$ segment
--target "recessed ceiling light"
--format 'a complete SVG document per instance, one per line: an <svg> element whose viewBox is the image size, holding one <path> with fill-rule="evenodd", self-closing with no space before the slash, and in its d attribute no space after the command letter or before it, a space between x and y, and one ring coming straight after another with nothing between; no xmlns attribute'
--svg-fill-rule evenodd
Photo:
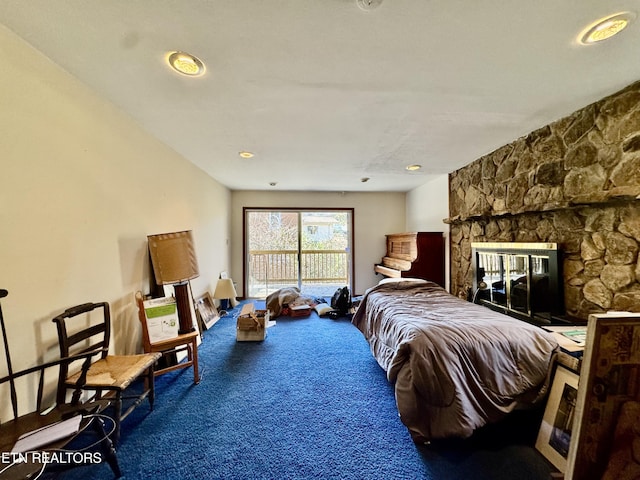
<svg viewBox="0 0 640 480"><path fill-rule="evenodd" d="M205 73L205 67L202 61L196 57L190 54L183 52L177 51L169 54L167 58L168 63L175 71L188 76L199 76Z"/></svg>
<svg viewBox="0 0 640 480"><path fill-rule="evenodd" d="M361 10L368 11L373 10L379 7L382 2L382 0L356 0L356 3Z"/></svg>
<svg viewBox="0 0 640 480"><path fill-rule="evenodd" d="M238 155L242 158L248 159L254 157L254 155L252 152L246 151L240 151Z"/></svg>
<svg viewBox="0 0 640 480"><path fill-rule="evenodd" d="M579 39L580 43L585 44L591 44L605 40L619 33L628 26L629 23L635 18L635 14L632 12L621 12L601 19L588 27L580 34Z"/></svg>
<svg viewBox="0 0 640 480"><path fill-rule="evenodd" d="M421 165L417 164L406 165L405 169L409 171L416 171L421 169L422 167Z"/></svg>

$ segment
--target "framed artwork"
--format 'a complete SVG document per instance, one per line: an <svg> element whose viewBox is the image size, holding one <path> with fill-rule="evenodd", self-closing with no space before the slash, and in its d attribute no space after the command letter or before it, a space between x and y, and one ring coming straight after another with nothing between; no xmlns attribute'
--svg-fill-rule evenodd
<svg viewBox="0 0 640 480"><path fill-rule="evenodd" d="M579 376L575 373L558 364L556 368L551 389L535 445L537 450L541 452L560 472L565 473L574 423Z"/></svg>
<svg viewBox="0 0 640 480"><path fill-rule="evenodd" d="M625 407L632 406L640 401L640 314L625 312L609 312L605 314L594 314L589 316L585 349L582 365L575 412L576 418L574 422L565 478L570 479L593 478L636 478L638 477L612 476L607 473L614 465L614 446L622 440L630 446L630 439L616 438L616 425L624 431L625 419Z"/></svg>
<svg viewBox="0 0 640 480"><path fill-rule="evenodd" d="M209 329L220 319L217 309L209 292L207 292L196 299L196 310L201 324L205 329Z"/></svg>

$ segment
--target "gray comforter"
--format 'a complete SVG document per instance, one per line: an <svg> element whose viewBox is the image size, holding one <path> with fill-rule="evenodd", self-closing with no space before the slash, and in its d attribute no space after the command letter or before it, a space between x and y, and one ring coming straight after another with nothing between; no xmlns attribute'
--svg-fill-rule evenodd
<svg viewBox="0 0 640 480"><path fill-rule="evenodd" d="M558 346L552 335L540 328L457 298L433 282L403 282L380 284L366 292L352 320L368 341L375 359L386 372L389 381L394 382L397 407L402 421L408 428L415 442L423 442L438 438L470 436L476 428L499 419L516 408L533 404L542 399L547 391L554 354Z"/></svg>

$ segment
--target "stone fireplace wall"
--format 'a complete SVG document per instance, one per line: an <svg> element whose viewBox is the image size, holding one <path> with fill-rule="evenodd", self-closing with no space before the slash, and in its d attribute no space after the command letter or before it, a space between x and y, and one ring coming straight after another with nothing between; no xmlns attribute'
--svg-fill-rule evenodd
<svg viewBox="0 0 640 480"><path fill-rule="evenodd" d="M640 81L623 90L515 141L450 174L449 178L450 200L451 278L451 293L466 297L473 282L471 259L471 242L554 242L559 244L563 257L564 296L567 315L585 320L590 313L612 310L640 311L640 262L638 254L640 246Z"/></svg>

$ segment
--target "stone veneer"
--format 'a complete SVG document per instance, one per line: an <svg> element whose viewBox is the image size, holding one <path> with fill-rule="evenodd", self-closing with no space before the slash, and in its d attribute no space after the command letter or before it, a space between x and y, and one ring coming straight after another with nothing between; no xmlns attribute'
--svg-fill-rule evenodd
<svg viewBox="0 0 640 480"><path fill-rule="evenodd" d="M450 218L446 220L451 229L451 292L465 297L472 285L471 242L557 242L562 250L565 308L568 315L585 320L590 313L611 310L640 311L640 262L638 254L640 242L640 82L636 82L623 90L500 148L449 175L450 201Z"/></svg>

